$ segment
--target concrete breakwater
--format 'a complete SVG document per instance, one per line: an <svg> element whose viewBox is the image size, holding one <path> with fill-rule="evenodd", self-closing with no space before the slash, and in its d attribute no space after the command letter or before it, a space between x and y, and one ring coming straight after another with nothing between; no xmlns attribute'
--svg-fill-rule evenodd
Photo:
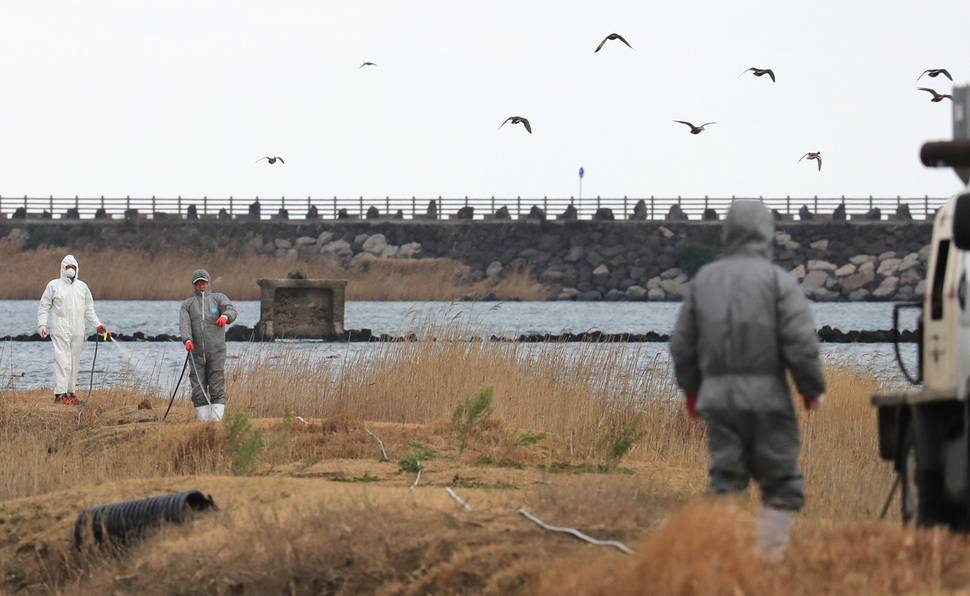
<svg viewBox="0 0 970 596"><path fill-rule="evenodd" d="M265 255L294 263L324 257L339 260L350 266L375 258L449 258L467 265L473 278L495 277L523 269L548 287L549 300L680 301L698 267L714 258L719 250L721 225L716 221L677 221L655 222L625 221L328 221L308 220L232 221L198 220L60 221L0 220L0 236L25 247L56 246L97 249L108 245L117 250L172 251L193 247L200 251L230 251L243 257ZM818 301L910 301L922 298L932 223L923 221L778 221L773 247L774 261L798 278L808 298Z"/></svg>

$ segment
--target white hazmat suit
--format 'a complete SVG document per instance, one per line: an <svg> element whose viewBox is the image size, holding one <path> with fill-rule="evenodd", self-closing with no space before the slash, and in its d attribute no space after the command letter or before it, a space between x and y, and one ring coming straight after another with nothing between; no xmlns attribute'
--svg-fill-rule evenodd
<svg viewBox="0 0 970 596"><path fill-rule="evenodd" d="M60 265L60 277L49 282L41 298L37 313L38 329L43 336L45 330L50 335L54 349L54 395L68 394L73 395L75 391L85 331L85 319L96 329L102 326L95 312L92 295L87 285L79 279L78 263L73 255L66 255ZM72 277L68 272L68 265L73 265L75 269Z"/></svg>

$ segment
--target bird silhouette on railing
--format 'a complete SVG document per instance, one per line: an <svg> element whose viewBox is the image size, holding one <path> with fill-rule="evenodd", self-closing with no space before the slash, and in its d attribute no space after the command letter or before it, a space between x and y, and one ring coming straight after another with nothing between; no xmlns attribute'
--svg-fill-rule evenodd
<svg viewBox="0 0 970 596"><path fill-rule="evenodd" d="M505 123L509 123L516 124L521 123L531 135L532 131L531 126L528 119L522 117L516 116L511 116L502 123L499 128L501 128Z"/></svg>
<svg viewBox="0 0 970 596"><path fill-rule="evenodd" d="M696 126L689 122L685 121L674 120L674 122L684 124L690 127L690 133L696 135L705 130L705 127L712 124L714 124L717 122L708 122L698 126Z"/></svg>
<svg viewBox="0 0 970 596"><path fill-rule="evenodd" d="M752 71L755 77L760 77L767 74L771 79L774 83L776 80L773 70L769 69L763 69L755 67L750 67L737 76L738 78L747 72Z"/></svg>
<svg viewBox="0 0 970 596"><path fill-rule="evenodd" d="M934 78L942 74L951 81L953 80L951 74L944 68L939 69L927 69L917 78L917 82L922 76L927 75L932 78Z"/></svg>
<svg viewBox="0 0 970 596"><path fill-rule="evenodd" d="M256 163L264 159L268 160L269 165L270 164L275 164L277 160L281 162L281 163L285 163L285 161L280 157L274 157L266 156L256 160Z"/></svg>
<svg viewBox="0 0 970 596"><path fill-rule="evenodd" d="M822 159L820 153L821 152L808 152L802 156L796 163L800 162L804 159L813 160L817 160L818 170L820 171L822 163Z"/></svg>
<svg viewBox="0 0 970 596"><path fill-rule="evenodd" d="M594 51L594 53L599 52L606 42L612 40L618 40L620 41L632 49L634 49L620 34L616 33L611 33L603 39Z"/></svg>
<svg viewBox="0 0 970 596"><path fill-rule="evenodd" d="M930 101L935 103L940 102L944 99L947 98L952 101L953 99L952 95L948 94L942 94L930 88L921 88L923 87L917 89L919 90L929 92L933 96Z"/></svg>

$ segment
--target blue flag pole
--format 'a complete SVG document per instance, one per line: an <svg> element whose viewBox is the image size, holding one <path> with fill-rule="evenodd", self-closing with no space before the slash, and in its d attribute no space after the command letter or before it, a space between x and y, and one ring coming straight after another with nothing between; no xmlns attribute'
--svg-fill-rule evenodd
<svg viewBox="0 0 970 596"><path fill-rule="evenodd" d="M578 197L581 202L582 192L582 181L584 174L584 169L580 166L579 173L579 190Z"/></svg>

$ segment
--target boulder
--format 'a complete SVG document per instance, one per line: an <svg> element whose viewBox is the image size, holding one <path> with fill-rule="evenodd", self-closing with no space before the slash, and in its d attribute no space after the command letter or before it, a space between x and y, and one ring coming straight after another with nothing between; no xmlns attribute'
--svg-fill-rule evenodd
<svg viewBox="0 0 970 596"><path fill-rule="evenodd" d="M642 199L637 202L629 219L637 221L642 221L646 220L647 216L647 210L645 201Z"/></svg>
<svg viewBox="0 0 970 596"><path fill-rule="evenodd" d="M571 204L564 210L565 211L556 218L562 220L578 220L578 212L576 208Z"/></svg>
<svg viewBox="0 0 970 596"><path fill-rule="evenodd" d="M398 258L413 258L421 251L421 244L417 242L411 242L400 246L396 256Z"/></svg>
<svg viewBox="0 0 970 596"><path fill-rule="evenodd" d="M361 251L377 256L378 256L382 253L387 245L386 237L382 234L378 233L367 237L361 244Z"/></svg>
<svg viewBox="0 0 970 596"><path fill-rule="evenodd" d="M673 204L670 208L666 217L667 220L674 221L686 221L690 218L687 215L678 204Z"/></svg>
<svg viewBox="0 0 970 596"><path fill-rule="evenodd" d="M895 276L897 273L902 260L895 258L889 258L881 261L877 270L877 274L883 276Z"/></svg>
<svg viewBox="0 0 970 596"><path fill-rule="evenodd" d="M816 270L808 272L802 282L802 288L805 294L810 297L813 297L818 290L824 289L825 281L829 278L828 273L822 270Z"/></svg>
<svg viewBox="0 0 970 596"><path fill-rule="evenodd" d="M897 291L899 283L899 278L892 276L886 277L872 293L873 298L878 299L888 299L895 295Z"/></svg>
<svg viewBox="0 0 970 596"><path fill-rule="evenodd" d="M853 274L857 271L857 267L850 263L849 263L839 268L834 271L834 275L839 278L846 277Z"/></svg>
<svg viewBox="0 0 970 596"><path fill-rule="evenodd" d="M832 272L836 271L837 267L835 264L822 260L809 260L806 268L810 271L819 270L828 272Z"/></svg>
<svg viewBox="0 0 970 596"><path fill-rule="evenodd" d="M875 273L870 269L865 271L859 271L844 278L841 282L841 287L846 291L850 293L871 283L875 280Z"/></svg>
<svg viewBox="0 0 970 596"><path fill-rule="evenodd" d="M648 291L644 288L638 285L633 285L628 287L625 293L626 295L626 299L632 301L641 301L647 299L648 295Z"/></svg>
<svg viewBox="0 0 970 596"><path fill-rule="evenodd" d="M584 246L572 246L567 253L563 258L564 262L573 263L579 261L583 259L584 253Z"/></svg>

